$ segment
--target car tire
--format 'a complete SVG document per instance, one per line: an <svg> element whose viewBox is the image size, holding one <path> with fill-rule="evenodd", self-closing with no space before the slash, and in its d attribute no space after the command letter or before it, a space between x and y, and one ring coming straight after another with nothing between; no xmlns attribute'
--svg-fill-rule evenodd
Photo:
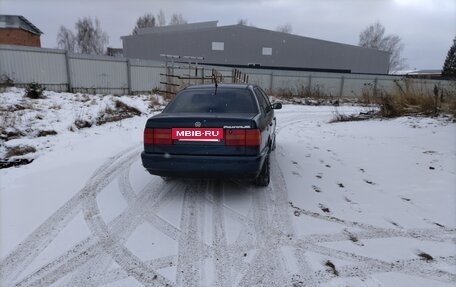
<svg viewBox="0 0 456 287"><path fill-rule="evenodd" d="M254 181L255 185L259 186L264 187L268 186L270 181L270 168L269 155L267 155L262 167L260 174L258 176Z"/></svg>
<svg viewBox="0 0 456 287"><path fill-rule="evenodd" d="M276 148L276 135L274 135L274 137L271 148L271 151L274 151Z"/></svg>
<svg viewBox="0 0 456 287"><path fill-rule="evenodd" d="M161 176L161 177L164 182L169 182L173 180L173 179L174 178L170 177Z"/></svg>

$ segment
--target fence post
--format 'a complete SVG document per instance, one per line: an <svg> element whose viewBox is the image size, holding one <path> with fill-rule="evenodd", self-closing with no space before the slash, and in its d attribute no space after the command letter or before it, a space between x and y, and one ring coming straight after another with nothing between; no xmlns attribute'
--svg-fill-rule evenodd
<svg viewBox="0 0 456 287"><path fill-rule="evenodd" d="M127 80L128 90L128 94L130 95L132 91L131 78L131 64L130 59L127 59Z"/></svg>
<svg viewBox="0 0 456 287"><path fill-rule="evenodd" d="M309 74L308 79L308 88L309 94L311 92L312 82L312 75Z"/></svg>
<svg viewBox="0 0 456 287"><path fill-rule="evenodd" d="M204 67L202 67L201 70L201 84L204 84L205 82L205 76Z"/></svg>
<svg viewBox="0 0 456 287"><path fill-rule="evenodd" d="M68 50L65 50L65 59L67 75L68 85L68 92L72 92L73 87L72 86L71 72L70 67L69 53Z"/></svg>
<svg viewBox="0 0 456 287"><path fill-rule="evenodd" d="M343 96L344 80L344 76L342 76L341 79L340 90L339 94L339 98L341 98Z"/></svg>
<svg viewBox="0 0 456 287"><path fill-rule="evenodd" d="M270 78L270 82L269 89L272 94L273 86L273 72L271 72Z"/></svg>
<svg viewBox="0 0 456 287"><path fill-rule="evenodd" d="M377 76L374 80L374 83L373 96L375 100L377 97L377 85L378 79Z"/></svg>

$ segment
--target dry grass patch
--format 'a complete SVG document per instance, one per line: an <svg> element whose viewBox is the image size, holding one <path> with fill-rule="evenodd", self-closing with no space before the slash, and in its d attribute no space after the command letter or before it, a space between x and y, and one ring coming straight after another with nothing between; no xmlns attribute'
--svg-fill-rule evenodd
<svg viewBox="0 0 456 287"><path fill-rule="evenodd" d="M114 109L110 107L106 107L103 111L101 111L96 119L96 124L99 125L105 124L105 123L118 121L135 116L138 116L142 114L141 111L134 107L130 106L119 100L115 100Z"/></svg>
<svg viewBox="0 0 456 287"><path fill-rule="evenodd" d="M275 91L274 96L279 99L288 100L294 99L293 98L294 96L291 90L290 89L286 89L280 88Z"/></svg>
<svg viewBox="0 0 456 287"><path fill-rule="evenodd" d="M334 116L333 117L330 121L330 123L340 122L355 121L360 121L367 120L378 117L378 113L374 110L370 110L366 112L361 112L357 114L348 114L350 115L342 114L338 113L340 112L335 112Z"/></svg>
<svg viewBox="0 0 456 287"><path fill-rule="evenodd" d="M40 130L37 135L37 137L43 137L51 135L57 135L57 132L54 130Z"/></svg>
<svg viewBox="0 0 456 287"><path fill-rule="evenodd" d="M382 96L381 101L380 112L381 116L390 118L408 115L424 115L429 116L438 114L439 110L438 100L434 96L427 94L423 93L407 92L409 93L386 94Z"/></svg>
<svg viewBox="0 0 456 287"><path fill-rule="evenodd" d="M351 100L334 96L331 94L325 93L323 88L319 84L311 88L305 86L301 86L296 89L284 88L275 89L274 92L268 91L270 95L275 97L280 100L288 101L292 103L298 104L311 105L333 105L337 106L341 103L350 102L354 100Z"/></svg>
<svg viewBox="0 0 456 287"><path fill-rule="evenodd" d="M0 169L15 167L32 163L34 160L35 159L30 159L20 158L22 159L18 159L10 161L6 160L0 159Z"/></svg>
<svg viewBox="0 0 456 287"><path fill-rule="evenodd" d="M79 119L79 118L74 121L74 125L77 129L88 128L92 126L94 124L91 121L83 119ZM71 129L71 128L69 129L73 131L75 131Z"/></svg>
<svg viewBox="0 0 456 287"><path fill-rule="evenodd" d="M7 148L7 151L5 156L6 158L10 158L16 156L21 156L27 154L36 152L36 148L32 147L33 146L22 145L20 146L18 146Z"/></svg>
<svg viewBox="0 0 456 287"><path fill-rule="evenodd" d="M17 129L13 128L5 129L2 127L0 129L0 139L6 141L23 137L25 134L21 131Z"/></svg>
<svg viewBox="0 0 456 287"><path fill-rule="evenodd" d="M381 116L390 118L410 115L433 116L440 114L450 114L456 117L456 88L448 90L444 90L435 85L433 89L429 91L429 88L412 86L409 80L407 79L400 81L396 81L396 86L392 93L382 93L380 107L381 105L380 114Z"/></svg>
<svg viewBox="0 0 456 287"><path fill-rule="evenodd" d="M150 95L149 98L149 108L153 109L154 108L161 105L160 104L160 103L156 95Z"/></svg>
<svg viewBox="0 0 456 287"><path fill-rule="evenodd" d="M330 122L352 121L363 120L371 118L394 118L404 116L430 116L451 115L455 121L456 115L456 83L448 88L443 89L436 85L431 89L423 85L421 86L413 85L409 78L395 81L396 86L393 90L388 92L383 90L377 91L378 97L373 97L367 87L359 98L361 103L372 106L376 104L381 109L377 112L371 111L367 113L361 113L357 115L344 115L336 113L334 117Z"/></svg>

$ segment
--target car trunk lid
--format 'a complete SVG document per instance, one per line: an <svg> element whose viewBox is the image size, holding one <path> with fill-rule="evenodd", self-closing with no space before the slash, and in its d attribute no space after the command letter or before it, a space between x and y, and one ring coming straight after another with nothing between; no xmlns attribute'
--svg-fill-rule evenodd
<svg viewBox="0 0 456 287"><path fill-rule="evenodd" d="M252 155L258 153L259 143L261 137L255 119L256 114L231 114L215 113L211 114L177 113L163 113L148 119L145 131L145 151L153 153L162 153L170 156L174 154L187 155ZM223 134L220 140L192 140L172 139L172 128L179 128L179 130L189 130L197 128L202 130L216 128Z"/></svg>

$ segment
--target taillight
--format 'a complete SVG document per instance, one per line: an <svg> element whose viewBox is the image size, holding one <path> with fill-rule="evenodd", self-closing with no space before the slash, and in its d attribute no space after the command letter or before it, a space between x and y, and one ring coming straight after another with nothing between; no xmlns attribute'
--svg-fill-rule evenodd
<svg viewBox="0 0 456 287"><path fill-rule="evenodd" d="M156 128L155 130L154 128L154 137L153 135L154 140L154 144L172 144L172 134L171 129L160 129Z"/></svg>
<svg viewBox="0 0 456 287"><path fill-rule="evenodd" d="M153 129L149 128L145 128L144 133L144 143L147 144L154 144L153 135Z"/></svg>
<svg viewBox="0 0 456 287"><path fill-rule="evenodd" d="M226 129L225 140L225 144L230 146L245 145L245 135L246 137L245 130L243 129L228 129L227 131Z"/></svg>
<svg viewBox="0 0 456 287"><path fill-rule="evenodd" d="M259 146L261 143L261 134L259 130L260 129L227 129L225 133L225 144L231 146Z"/></svg>
<svg viewBox="0 0 456 287"><path fill-rule="evenodd" d="M248 146L259 146L261 143L261 134L259 129L246 129L246 141L245 145Z"/></svg>
<svg viewBox="0 0 456 287"><path fill-rule="evenodd" d="M145 128L144 133L144 143L146 144L165 145L172 144L172 136L171 129L151 128Z"/></svg>

